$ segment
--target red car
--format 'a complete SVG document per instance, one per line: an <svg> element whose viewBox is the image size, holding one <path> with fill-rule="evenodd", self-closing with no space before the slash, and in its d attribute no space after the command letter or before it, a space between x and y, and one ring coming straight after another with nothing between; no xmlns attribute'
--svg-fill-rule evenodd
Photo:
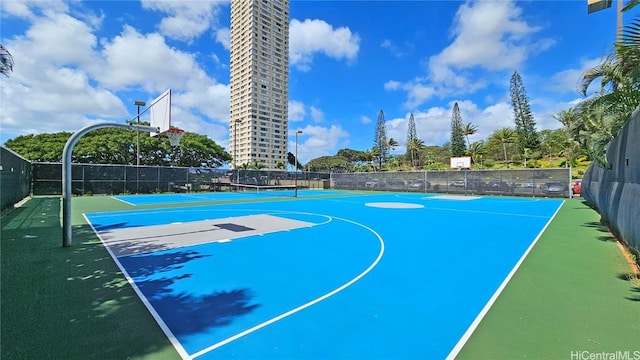
<svg viewBox="0 0 640 360"><path fill-rule="evenodd" d="M582 180L577 180L573 183L572 187L572 191L574 195L575 194L579 195L581 192L581 184Z"/></svg>

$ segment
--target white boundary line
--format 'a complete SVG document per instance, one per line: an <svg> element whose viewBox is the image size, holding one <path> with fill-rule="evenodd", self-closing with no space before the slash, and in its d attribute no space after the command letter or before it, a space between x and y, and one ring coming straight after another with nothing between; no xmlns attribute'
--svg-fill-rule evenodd
<svg viewBox="0 0 640 360"><path fill-rule="evenodd" d="M337 217L333 217L329 216L330 218L344 221L364 228L375 234L380 243L380 251L377 257L371 265L361 273L346 283L339 287L307 303L297 307L282 314L219 342L191 355L192 359L203 355L229 343L254 332L296 313L301 311L326 299L340 292L353 284L359 280L372 270L380 261L384 253L385 248L384 241L380 235L374 230L367 226L350 220ZM327 216L329 215L315 214L313 215ZM306 213L310 215L314 213Z"/></svg>
<svg viewBox="0 0 640 360"><path fill-rule="evenodd" d="M109 196L113 199L124 203L135 207L135 206L139 206L135 204L118 198L115 196Z"/></svg>
<svg viewBox="0 0 640 360"><path fill-rule="evenodd" d="M325 222L319 223L314 225L324 225L329 223L336 219L357 225L370 231L377 237L380 244L380 251L377 257L371 265L361 273L351 280L339 287L311 301L255 326L210 346L191 355L187 352L138 287L112 251L106 244L87 217L83 214L85 221L89 224L125 277L152 316L156 321L182 359L193 359L203 355L240 338L305 309L330 297L340 292L359 280L372 270L380 261L384 253L385 248L384 241L380 235L374 230L367 226L350 220L317 213L302 212L282 210L273 210L265 212L265 210L245 209L238 209L237 211L247 212L245 211L277 214L301 214L312 215L327 218ZM228 209L224 210L220 209L219 211L228 212ZM181 212L187 210L176 210Z"/></svg>
<svg viewBox="0 0 640 360"><path fill-rule="evenodd" d="M545 225L538 235L530 245L510 272L477 316L446 358L448 360L453 360L457 356L485 316L493 305L499 296L511 279L515 274L528 255L557 214L566 201L563 200L547 223Z"/></svg>
<svg viewBox="0 0 640 360"><path fill-rule="evenodd" d="M190 356L167 326L141 291L137 286L131 277L108 246L106 244L103 239L93 226L93 225L83 213L85 220L91 227L94 232L99 238L103 245L119 268L121 270L127 281L131 286L152 316L156 321L182 359L190 359Z"/></svg>

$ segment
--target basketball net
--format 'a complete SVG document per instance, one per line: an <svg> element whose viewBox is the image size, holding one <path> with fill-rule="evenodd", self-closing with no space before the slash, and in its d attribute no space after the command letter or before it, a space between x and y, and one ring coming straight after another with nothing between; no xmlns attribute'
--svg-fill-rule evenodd
<svg viewBox="0 0 640 360"><path fill-rule="evenodd" d="M166 134L169 139L169 142L172 147L178 146L184 134L184 130L183 130L176 128L172 128L168 130L167 129Z"/></svg>

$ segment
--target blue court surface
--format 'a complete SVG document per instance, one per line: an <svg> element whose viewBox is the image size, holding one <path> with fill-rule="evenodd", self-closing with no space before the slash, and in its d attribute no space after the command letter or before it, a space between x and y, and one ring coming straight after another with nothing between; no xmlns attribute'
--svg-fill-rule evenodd
<svg viewBox="0 0 640 360"><path fill-rule="evenodd" d="M397 193L373 193L336 197L301 197L288 200L194 206L84 214L143 301L183 358L212 359L242 358L313 359L442 359L454 356L562 204L563 200L449 196Z"/></svg>

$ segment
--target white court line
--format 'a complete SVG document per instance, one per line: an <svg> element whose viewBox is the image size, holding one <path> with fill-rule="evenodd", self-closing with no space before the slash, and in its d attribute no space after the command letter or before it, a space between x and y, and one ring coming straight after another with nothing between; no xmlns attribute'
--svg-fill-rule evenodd
<svg viewBox="0 0 640 360"><path fill-rule="evenodd" d="M546 218L547 216L542 215L520 214L516 213L498 212L484 211L472 210L458 209L448 208L428 207L426 205L424 209L444 211L461 212L470 213L487 214L491 215L512 216L524 217L539 218Z"/></svg>
<svg viewBox="0 0 640 360"><path fill-rule="evenodd" d="M119 201L132 206L139 206L135 204L118 198L115 196L111 196L112 199Z"/></svg>
<svg viewBox="0 0 640 360"><path fill-rule="evenodd" d="M188 352L183 347L147 299L142 292L137 286L133 279L119 261L115 255L107 245L103 239L93 226L93 225L83 213L85 220L92 228L94 232L99 238L103 245L119 268L125 277L127 281L131 286L152 316L156 321L182 359L190 359Z"/></svg>
<svg viewBox="0 0 640 360"><path fill-rule="evenodd" d="M528 255L557 214L565 202L564 199L553 215L546 224L512 269L486 304L454 347L446 358L448 360L453 360L459 353L488 312L511 279L515 274Z"/></svg>
<svg viewBox="0 0 640 360"><path fill-rule="evenodd" d="M282 314L228 338L191 355L192 359L199 357L227 344L245 336L307 308L320 302L340 292L355 283L371 271L380 261L384 253L385 248L384 241L380 235L374 230L365 225L346 219L335 217L333 218L354 224L354 225L362 227L374 233L380 242L380 251L377 257L371 265L361 273L348 282L337 288L307 303L297 307ZM322 216L321 214L315 214Z"/></svg>
<svg viewBox="0 0 640 360"><path fill-rule="evenodd" d="M179 341L159 315L142 292L137 286L135 282L99 233L94 227L85 214L83 214L84 219L90 226L125 277L154 319L158 324L178 353L182 359L191 359L211 351L223 345L239 338L301 310L327 298L342 290L358 280L371 270L378 263L384 252L384 243L379 234L364 225L358 224L347 219L335 218L341 220L359 225L373 232L378 238L381 243L381 251L378 257L370 267L361 274L341 287L311 302L299 307L237 335L233 338L227 339L199 352L192 356L187 352ZM263 214L300 214L317 216L327 220L312 226L324 225L333 221L333 217L322 214L281 210L272 210L266 213L264 209L235 209L230 211L243 212L253 212ZM230 210L219 209L207 210L200 211L214 211L228 213ZM186 209L171 211L174 212L188 212ZM155 213L165 213L168 211L149 211ZM231 242L231 240L220 240L219 243ZM140 213L145 213L144 209L134 211Z"/></svg>

